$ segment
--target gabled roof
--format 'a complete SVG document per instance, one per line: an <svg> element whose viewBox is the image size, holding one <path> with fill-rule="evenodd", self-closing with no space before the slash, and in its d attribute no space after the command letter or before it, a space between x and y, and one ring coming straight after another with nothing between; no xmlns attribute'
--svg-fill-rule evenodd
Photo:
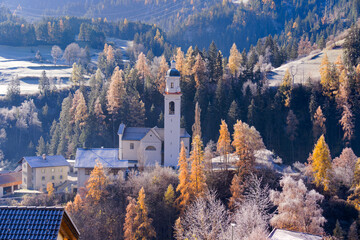
<svg viewBox="0 0 360 240"><path fill-rule="evenodd" d="M164 128L160 128L156 127L152 128L138 127L127 127L123 124L120 124L118 132L119 135L122 134L122 140L128 140L139 141L145 137L148 132L152 129L156 131L161 141L164 141ZM189 138L191 137L187 132L185 128L180 128L180 137L183 138Z"/></svg>
<svg viewBox="0 0 360 240"><path fill-rule="evenodd" d="M137 127L125 127L123 135L122 140L135 140L139 141L149 132L151 128Z"/></svg>
<svg viewBox="0 0 360 240"><path fill-rule="evenodd" d="M126 125L122 123L119 125L118 134L118 135L122 135L124 132L126 126L124 126Z"/></svg>
<svg viewBox="0 0 360 240"><path fill-rule="evenodd" d="M31 168L53 167L65 166L69 166L69 164L66 160L62 155L55 155L53 156L46 156L44 160L42 156L31 156L23 157L24 160L29 164Z"/></svg>
<svg viewBox="0 0 360 240"><path fill-rule="evenodd" d="M79 232L64 209L60 207L14 207L4 206L0 208L0 239L37 239L56 240L62 223L67 225L73 235L77 239L79 236Z"/></svg>
<svg viewBox="0 0 360 240"><path fill-rule="evenodd" d="M272 240L320 240L323 238L320 236L314 235L300 232L288 231L290 230L277 229L275 228L270 234L268 237Z"/></svg>
<svg viewBox="0 0 360 240"><path fill-rule="evenodd" d="M116 148L100 148L86 149L78 148L76 153L75 164L75 168L93 168L96 164L96 160L99 160L104 167L109 168L128 168L128 161L126 160L119 160L118 155L119 157L119 150Z"/></svg>
<svg viewBox="0 0 360 240"><path fill-rule="evenodd" d="M14 185L18 185L22 183L22 172L12 172L8 173L0 174L0 185L1 187L5 187Z"/></svg>

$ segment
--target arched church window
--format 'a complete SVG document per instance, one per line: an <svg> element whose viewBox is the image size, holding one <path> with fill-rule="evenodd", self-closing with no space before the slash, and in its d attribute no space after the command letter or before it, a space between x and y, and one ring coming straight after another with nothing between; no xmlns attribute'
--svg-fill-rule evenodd
<svg viewBox="0 0 360 240"><path fill-rule="evenodd" d="M169 113L170 115L174 115L175 113L175 104L172 100L169 104Z"/></svg>
<svg viewBox="0 0 360 240"><path fill-rule="evenodd" d="M153 146L147 146L145 149L145 150L150 151L156 151L156 148Z"/></svg>

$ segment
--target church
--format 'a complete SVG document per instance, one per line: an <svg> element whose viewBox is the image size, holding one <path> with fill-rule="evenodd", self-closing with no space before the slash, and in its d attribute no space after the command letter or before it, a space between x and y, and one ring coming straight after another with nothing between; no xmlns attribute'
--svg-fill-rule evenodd
<svg viewBox="0 0 360 240"><path fill-rule="evenodd" d="M189 154L190 144L190 136L184 128L180 128L181 110L181 104L180 73L176 68L175 61L171 61L171 67L166 74L166 85L164 93L164 128L152 127L154 128L136 127L128 127L124 124L120 124L118 131L119 141L119 148L100 148L86 149L78 148L76 153L75 164L75 168L77 168L78 182L78 187L83 187L88 179L95 165L97 160L101 162L105 168L109 168L112 174L117 174L118 171L127 169L136 168L142 166L152 166L156 164L169 167L177 167L181 141L183 141L188 155Z"/></svg>

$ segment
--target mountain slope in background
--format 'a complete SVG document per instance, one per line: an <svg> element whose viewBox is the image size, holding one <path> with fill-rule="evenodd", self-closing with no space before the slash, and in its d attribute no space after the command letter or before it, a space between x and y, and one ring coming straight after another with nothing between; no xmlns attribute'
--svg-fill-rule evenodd
<svg viewBox="0 0 360 240"><path fill-rule="evenodd" d="M162 27L169 29L174 26L174 23L184 21L188 16L208 8L218 2L217 0L130 0L70 0L59 1L51 0L34 0L30 1L24 0L5 0L2 4L11 9L15 13L29 20L38 20L43 17L70 16L93 18L105 18L108 20L116 20L127 19L131 21L140 21L158 24Z"/></svg>

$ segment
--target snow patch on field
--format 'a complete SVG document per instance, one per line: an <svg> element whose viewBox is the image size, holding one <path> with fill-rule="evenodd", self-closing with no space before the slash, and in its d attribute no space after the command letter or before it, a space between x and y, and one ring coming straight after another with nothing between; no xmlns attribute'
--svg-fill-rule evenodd
<svg viewBox="0 0 360 240"><path fill-rule="evenodd" d="M51 63L52 58L51 55L51 46L21 47L16 47L0 45L0 95L5 95L7 90L7 86L12 78L17 75L20 80L20 86L21 94L30 94L38 92L38 80L45 69L48 78L62 78L63 84L56 86L59 88L68 87L69 85L68 80L71 75L72 69L70 66L64 64L63 60L59 61L58 66ZM43 62L35 62L35 53L39 50L43 58Z"/></svg>
<svg viewBox="0 0 360 240"><path fill-rule="evenodd" d="M333 63L337 60L338 56L342 57L343 53L343 49L339 46L332 49L325 49L322 51L315 51L309 54L309 55L287 63L275 69L268 73L267 77L269 81L270 86L276 86L280 85L287 69L289 69L291 75L294 76L294 84L306 84L311 77L311 81L320 81L320 71L319 71L322 59L325 53L327 54L329 61Z"/></svg>

